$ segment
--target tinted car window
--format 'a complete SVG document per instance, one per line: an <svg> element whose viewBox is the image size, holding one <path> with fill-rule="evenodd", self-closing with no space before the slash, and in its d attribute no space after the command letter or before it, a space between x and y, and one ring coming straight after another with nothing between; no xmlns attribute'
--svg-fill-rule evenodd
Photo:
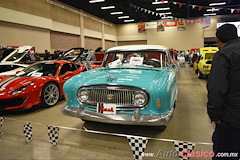
<svg viewBox="0 0 240 160"><path fill-rule="evenodd" d="M165 52L149 51L150 52L142 51L128 51L124 52L118 52L108 53L107 52L105 61L103 64L104 67L126 66L136 66L153 67L157 68L162 67L166 67L169 63L169 58L167 57Z"/></svg>
<svg viewBox="0 0 240 160"><path fill-rule="evenodd" d="M18 59L22 57L25 53L29 51L28 49L24 51L25 52L19 53L17 52L7 59L6 61L13 61Z"/></svg>
<svg viewBox="0 0 240 160"><path fill-rule="evenodd" d="M3 52L0 57L0 60L4 59L6 57L16 49L8 49L4 51Z"/></svg>
<svg viewBox="0 0 240 160"><path fill-rule="evenodd" d="M59 74L59 75L63 75L64 74L68 71L75 71L77 69L75 65L76 64L69 63L67 63L63 65Z"/></svg>
<svg viewBox="0 0 240 160"><path fill-rule="evenodd" d="M59 67L59 64L58 63L54 63L47 62L43 63L37 63L30 66L26 68L22 71L15 76L37 77L48 76L54 76Z"/></svg>
<svg viewBox="0 0 240 160"><path fill-rule="evenodd" d="M18 68L20 68L20 66L14 65L1 65L0 68L0 73L12 70Z"/></svg>
<svg viewBox="0 0 240 160"><path fill-rule="evenodd" d="M4 65L0 65L0 73L5 72L6 71L6 67Z"/></svg>

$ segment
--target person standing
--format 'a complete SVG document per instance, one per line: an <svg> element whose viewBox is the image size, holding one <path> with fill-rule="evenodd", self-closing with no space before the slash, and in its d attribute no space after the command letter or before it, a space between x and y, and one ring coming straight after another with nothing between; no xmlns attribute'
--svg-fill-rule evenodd
<svg viewBox="0 0 240 160"><path fill-rule="evenodd" d="M208 114L212 122L215 122L215 130L212 137L213 143L213 150L215 154L212 160L238 160L240 157L240 41L237 34L237 29L234 25L230 24L225 24L218 28L216 32L216 38L215 38L219 51L215 55L212 62L212 67L210 73L208 77L207 84L208 95L207 110ZM224 154L225 153L224 157L220 157Z"/></svg>
<svg viewBox="0 0 240 160"><path fill-rule="evenodd" d="M45 60L50 60L51 58L50 54L48 50L45 50L44 59Z"/></svg>
<svg viewBox="0 0 240 160"><path fill-rule="evenodd" d="M54 53L52 57L53 60L55 60L59 58L59 55L57 51L54 51Z"/></svg>

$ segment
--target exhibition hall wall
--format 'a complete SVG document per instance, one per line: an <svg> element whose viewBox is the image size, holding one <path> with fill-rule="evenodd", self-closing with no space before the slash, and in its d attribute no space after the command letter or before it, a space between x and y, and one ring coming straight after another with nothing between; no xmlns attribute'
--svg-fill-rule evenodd
<svg viewBox="0 0 240 160"><path fill-rule="evenodd" d="M0 0L0 45L16 46L27 45L31 45L35 46L37 52L42 52L46 49L52 51L60 49L65 50L74 47L83 47L87 49L95 49L99 47L106 49L117 45L150 44L157 44L180 50L187 50L191 48L198 48L204 46L204 38L214 37L216 27L217 19L211 19L211 27L207 30L203 30L200 23L190 24L187 25L186 30L178 31L176 27L165 27L165 32L157 32L156 29L148 29L142 33L138 33L138 23L132 23L116 25L79 10L78 11L85 14L79 14L74 12L49 3L43 0L7 0L9 1Z"/></svg>

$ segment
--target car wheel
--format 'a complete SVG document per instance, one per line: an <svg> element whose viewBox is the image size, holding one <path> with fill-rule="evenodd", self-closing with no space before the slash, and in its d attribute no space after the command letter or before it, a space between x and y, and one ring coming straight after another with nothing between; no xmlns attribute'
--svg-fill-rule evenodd
<svg viewBox="0 0 240 160"><path fill-rule="evenodd" d="M200 79L204 79L204 75L199 71L198 72L198 78Z"/></svg>
<svg viewBox="0 0 240 160"><path fill-rule="evenodd" d="M41 97L41 105L44 107L51 107L53 106L58 102L60 95L59 89L56 83L51 82L49 83L48 83L43 87Z"/></svg>
<svg viewBox="0 0 240 160"><path fill-rule="evenodd" d="M160 126L156 126L155 129L159 131L164 131L165 130L167 126L166 125L162 125Z"/></svg>

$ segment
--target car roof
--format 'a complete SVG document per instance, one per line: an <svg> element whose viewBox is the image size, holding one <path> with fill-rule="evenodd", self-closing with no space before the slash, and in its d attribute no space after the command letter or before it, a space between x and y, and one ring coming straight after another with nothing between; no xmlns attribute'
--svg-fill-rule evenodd
<svg viewBox="0 0 240 160"><path fill-rule="evenodd" d="M158 45L124 45L126 46L121 46L113 47L107 50L107 52L116 51L134 51L149 50L168 50L168 48L164 46Z"/></svg>

